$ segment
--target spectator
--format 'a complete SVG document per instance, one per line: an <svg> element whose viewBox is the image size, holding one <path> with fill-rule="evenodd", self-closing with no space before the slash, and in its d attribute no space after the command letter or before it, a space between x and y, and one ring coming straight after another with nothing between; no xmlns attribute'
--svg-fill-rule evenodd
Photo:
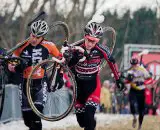
<svg viewBox="0 0 160 130"><path fill-rule="evenodd" d="M121 106L121 109L120 114L129 114L130 113L129 109L129 105L127 104L125 105L124 101Z"/></svg>
<svg viewBox="0 0 160 130"><path fill-rule="evenodd" d="M115 114L116 112L117 114L117 99L115 93L115 85L114 82L111 86L110 90L111 94L111 112Z"/></svg>
<svg viewBox="0 0 160 130"><path fill-rule="evenodd" d="M152 94L150 89L149 88L145 88L145 98L146 110L146 114L153 114L152 109L151 110L152 106Z"/></svg>
<svg viewBox="0 0 160 130"><path fill-rule="evenodd" d="M109 113L111 110L111 94L109 88L110 88L110 84L109 80L105 80L103 83L101 90L100 104L101 104L102 111L105 113Z"/></svg>

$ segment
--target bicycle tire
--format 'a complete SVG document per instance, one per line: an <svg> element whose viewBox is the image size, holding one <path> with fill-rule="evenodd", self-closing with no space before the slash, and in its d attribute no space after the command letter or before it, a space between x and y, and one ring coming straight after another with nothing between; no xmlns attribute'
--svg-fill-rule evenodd
<svg viewBox="0 0 160 130"><path fill-rule="evenodd" d="M66 39L64 39L68 41L69 39L69 35L70 33L68 25L64 22L60 21L57 21L55 22L48 27L53 28L56 26L62 26L65 32L65 35Z"/></svg>
<svg viewBox="0 0 160 130"><path fill-rule="evenodd" d="M160 79L158 79L156 85L155 89L154 87L153 96L153 103L156 107L157 106L160 104ZM158 90L158 94L157 92Z"/></svg>
<svg viewBox="0 0 160 130"><path fill-rule="evenodd" d="M116 31L114 30L115 29L109 26L108 26L103 28L104 32L111 31L112 33L112 43L109 48L110 52L111 56L112 55L116 42ZM102 70L107 64L106 60L103 60L101 63L100 68L101 72Z"/></svg>
<svg viewBox="0 0 160 130"><path fill-rule="evenodd" d="M28 101L30 106L34 112L36 114L41 118L48 121L57 121L63 119L65 117L71 112L75 102L77 93L76 94L77 89L76 91L77 86L73 75L70 69L66 66L65 66L67 70L70 74L71 78L73 82L73 88L72 86L73 91L72 89L73 93L73 97L71 102L68 107L66 111L57 116L50 116L50 117L43 114L45 113L40 112L36 107L34 104L34 100L33 102L32 98L30 90L31 92L31 82L33 73L41 66L45 64L53 64L56 62L52 60L47 60L49 59L45 60L35 66L32 70L32 71L29 76L27 82L26 89Z"/></svg>
<svg viewBox="0 0 160 130"><path fill-rule="evenodd" d="M4 75L5 77L3 68L1 68L0 71L0 120L2 115L4 103L5 93L5 82Z"/></svg>
<svg viewBox="0 0 160 130"><path fill-rule="evenodd" d="M55 21L57 22L53 22L53 23L49 25L50 30L48 34L51 35L57 33L53 31L56 31L57 26L59 29L57 30L61 30L62 27L63 33L61 31L61 35L65 34L64 35L64 37L61 37L57 42L56 39L55 41L56 37L54 39L54 40L53 40L56 45L58 49L60 49L65 41L67 41L67 43L68 43L70 35L70 31L68 26L65 22L59 21ZM54 37L53 35L52 38Z"/></svg>

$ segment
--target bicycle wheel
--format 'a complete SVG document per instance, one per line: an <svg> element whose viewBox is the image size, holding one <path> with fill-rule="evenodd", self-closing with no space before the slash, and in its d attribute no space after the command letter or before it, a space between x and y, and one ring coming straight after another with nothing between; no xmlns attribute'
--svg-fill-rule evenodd
<svg viewBox="0 0 160 130"><path fill-rule="evenodd" d="M5 92L5 77L3 68L0 68L0 120L1 118L1 117L3 109L4 102ZM2 67L2 66L1 65L1 67Z"/></svg>
<svg viewBox="0 0 160 130"><path fill-rule="evenodd" d="M111 39L110 37L111 41L109 42L110 41L107 42L106 40L106 44L104 39L104 46L107 46L109 49L112 56L112 53L114 49L116 42L116 30L115 32L114 28L108 26L103 28L104 32L103 36L104 35L108 35L104 33L112 32L111 33ZM106 60L102 60L100 67L101 72L102 70L107 64Z"/></svg>
<svg viewBox="0 0 160 130"><path fill-rule="evenodd" d="M153 102L155 106L158 106L160 103L160 79L158 79L156 85L155 89L154 87L153 96Z"/></svg>
<svg viewBox="0 0 160 130"><path fill-rule="evenodd" d="M65 40L66 41L68 42L70 35L69 28L68 26L65 22L59 21L55 21L57 22L54 22L51 24L49 26L50 29L47 36L45 37L55 43L58 49L60 49L62 46Z"/></svg>
<svg viewBox="0 0 160 130"><path fill-rule="evenodd" d="M30 74L30 75L28 78L26 88L28 101L33 111L41 118L48 121L57 121L67 116L72 110L73 106L75 102L76 96L76 83L73 75L69 68L66 66L61 65L61 69L62 71L63 69L63 82L64 80L64 75L67 75L68 78L67 83L69 80L70 86L67 86L66 82L62 85L64 86L59 87L57 83L55 87L55 80L57 77L57 67L55 67L60 65L60 64L52 60L45 60L35 66ZM34 87L34 79L33 77L36 72L38 72L39 68L44 68L44 67L48 69L45 69L45 73L44 80L48 79L47 80L47 89L46 96L47 94L47 99L44 103L42 112L37 109L35 102L35 94L32 94L32 91Z"/></svg>

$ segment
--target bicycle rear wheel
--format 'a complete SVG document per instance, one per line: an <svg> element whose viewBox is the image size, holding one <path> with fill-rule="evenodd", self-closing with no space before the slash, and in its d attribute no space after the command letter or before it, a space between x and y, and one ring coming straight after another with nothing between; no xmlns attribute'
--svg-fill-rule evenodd
<svg viewBox="0 0 160 130"><path fill-rule="evenodd" d="M68 42L70 35L70 33L68 25L64 22L60 21L55 21L57 22L53 22L49 27L50 29L47 36L45 37L48 39L54 43L55 43L57 48L60 49L61 49L62 46L65 40L66 41Z"/></svg>
<svg viewBox="0 0 160 130"><path fill-rule="evenodd" d="M67 83L69 80L70 84L68 87L64 82L63 86L57 88L58 84L55 87L55 80L57 77L57 67L55 66L61 65L52 60L45 60L35 66L30 74L30 75L27 82L27 89L26 87L28 101L33 111L41 118L48 121L57 121L64 118L65 117L72 111L73 106L75 102L76 96L76 83L74 77L72 73L68 67L62 65L61 68L63 70L63 74L67 75L68 78ZM34 73L36 73L39 68L43 68L43 67L47 68L45 72L44 80L48 79L47 80L47 89L46 96L47 94L47 99L44 104L43 111L39 111L35 104L34 97L33 93L32 95L33 86L34 88L33 83L34 79L33 78ZM64 77L63 75L63 79L64 81ZM52 90L49 88L53 88Z"/></svg>
<svg viewBox="0 0 160 130"><path fill-rule="evenodd" d="M5 90L5 78L4 80L5 77L3 68L0 68L0 120L1 118L1 117L3 109L4 104Z"/></svg>
<svg viewBox="0 0 160 130"><path fill-rule="evenodd" d="M153 102L155 106L156 106L160 105L160 80L159 78L156 84L156 87L154 88L153 95Z"/></svg>
<svg viewBox="0 0 160 130"><path fill-rule="evenodd" d="M103 46L109 47L108 48L110 51L111 56L112 54L112 53L115 47L116 41L116 33L115 29L109 26L103 28L104 32L103 36L104 34L105 36L105 37L103 40ZM106 60L103 59L100 66L100 70L103 71L103 67L104 69L107 64ZM108 38L108 42L105 38L108 37L107 40ZM110 32L109 34L107 33Z"/></svg>

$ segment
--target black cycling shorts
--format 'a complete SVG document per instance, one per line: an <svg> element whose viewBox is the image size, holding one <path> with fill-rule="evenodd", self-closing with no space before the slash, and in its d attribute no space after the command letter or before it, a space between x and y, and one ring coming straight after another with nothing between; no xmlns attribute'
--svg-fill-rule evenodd
<svg viewBox="0 0 160 130"><path fill-rule="evenodd" d="M46 80L42 79L44 80L40 79L37 79L33 80L33 82L32 88L34 88L30 91L32 91L31 93L34 104L45 106L43 105L46 103L47 97L47 84ZM21 103L22 111L26 111L31 110L31 108L28 102L28 100L26 94L26 84L27 80L25 78L21 84L20 83L19 90L19 95Z"/></svg>

